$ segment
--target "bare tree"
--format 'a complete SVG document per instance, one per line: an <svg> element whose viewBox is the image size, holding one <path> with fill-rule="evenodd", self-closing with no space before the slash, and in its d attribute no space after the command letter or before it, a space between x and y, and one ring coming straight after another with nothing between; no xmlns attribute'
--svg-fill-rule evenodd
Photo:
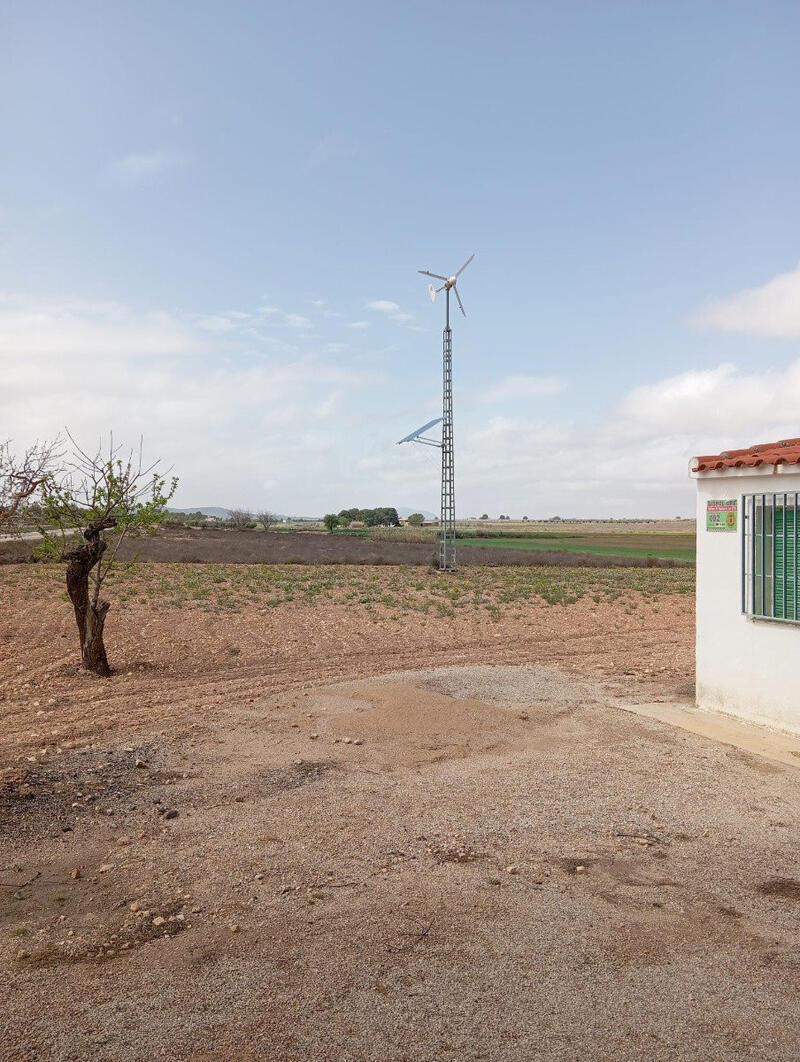
<svg viewBox="0 0 800 1062"><path fill-rule="evenodd" d="M234 529L243 530L251 528L254 524L254 520L253 515L249 511L236 509L229 512L229 522Z"/></svg>
<svg viewBox="0 0 800 1062"><path fill-rule="evenodd" d="M43 556L65 561L67 592L72 603L79 635L82 662L87 669L99 676L109 676L110 669L104 644L104 625L110 603L100 599L101 589L111 570L121 543L127 538L154 533L166 515L166 507L179 482L173 477L169 483L159 471L159 461L143 465L141 443L137 454L132 450L124 459L111 438L106 451L100 445L95 453L84 452L69 435L72 451L61 474L49 477L42 486L43 544L38 550ZM71 547L69 537L75 529L80 530L84 543Z"/></svg>
<svg viewBox="0 0 800 1062"><path fill-rule="evenodd" d="M60 437L51 442L36 443L17 456L12 452L10 440L0 443L0 526L4 530L17 530L19 520L25 509L42 489L52 475L63 453Z"/></svg>
<svg viewBox="0 0 800 1062"><path fill-rule="evenodd" d="M261 524L266 532L272 525L277 522L278 518L276 514L270 511L262 511L257 514L257 521Z"/></svg>

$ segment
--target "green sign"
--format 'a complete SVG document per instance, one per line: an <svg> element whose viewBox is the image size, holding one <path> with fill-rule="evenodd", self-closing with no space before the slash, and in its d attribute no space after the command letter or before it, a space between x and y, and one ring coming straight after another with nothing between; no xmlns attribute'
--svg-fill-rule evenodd
<svg viewBox="0 0 800 1062"><path fill-rule="evenodd" d="M738 524L738 504L735 500L711 500L707 501L706 518L706 530L717 532L736 532Z"/></svg>

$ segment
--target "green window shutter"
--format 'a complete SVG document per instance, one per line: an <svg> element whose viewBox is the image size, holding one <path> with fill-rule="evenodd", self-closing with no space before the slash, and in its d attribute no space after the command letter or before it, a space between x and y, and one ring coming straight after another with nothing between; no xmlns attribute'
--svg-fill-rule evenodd
<svg viewBox="0 0 800 1062"><path fill-rule="evenodd" d="M778 618L797 619L797 583L795 567L795 512L789 509L776 508L774 514L774 615Z"/></svg>

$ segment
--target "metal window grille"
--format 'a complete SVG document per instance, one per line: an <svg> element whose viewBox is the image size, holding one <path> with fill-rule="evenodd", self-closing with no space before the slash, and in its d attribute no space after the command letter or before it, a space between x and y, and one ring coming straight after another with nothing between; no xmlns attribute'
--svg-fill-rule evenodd
<svg viewBox="0 0 800 1062"><path fill-rule="evenodd" d="M798 584L798 540L800 513L798 502L800 492L780 492L743 495L744 530L742 537L742 611L748 616L792 623L800 622L800 596Z"/></svg>

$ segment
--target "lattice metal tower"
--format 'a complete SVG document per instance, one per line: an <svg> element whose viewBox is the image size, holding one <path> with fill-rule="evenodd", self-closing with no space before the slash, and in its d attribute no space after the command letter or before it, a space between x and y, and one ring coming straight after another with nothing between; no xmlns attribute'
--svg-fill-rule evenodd
<svg viewBox="0 0 800 1062"><path fill-rule="evenodd" d="M439 564L440 570L456 570L455 507L453 420L452 369L452 333L449 321L449 288L446 292L446 323L443 333L443 380L441 490L440 521L440 551Z"/></svg>
<svg viewBox="0 0 800 1062"><path fill-rule="evenodd" d="M454 452L452 373L452 332L450 326L450 291L454 291L462 316L466 315L456 284L459 276L474 258L474 253L453 276L445 277L422 269L418 272L444 282L438 289L429 284L429 292L433 302L440 291L446 292L446 319L443 334L443 384L442 417L434 420L402 439L399 443L414 442L440 447L442 453L441 476L439 566L441 571L454 571L456 563ZM426 437L422 434L439 422L443 423L441 442Z"/></svg>

